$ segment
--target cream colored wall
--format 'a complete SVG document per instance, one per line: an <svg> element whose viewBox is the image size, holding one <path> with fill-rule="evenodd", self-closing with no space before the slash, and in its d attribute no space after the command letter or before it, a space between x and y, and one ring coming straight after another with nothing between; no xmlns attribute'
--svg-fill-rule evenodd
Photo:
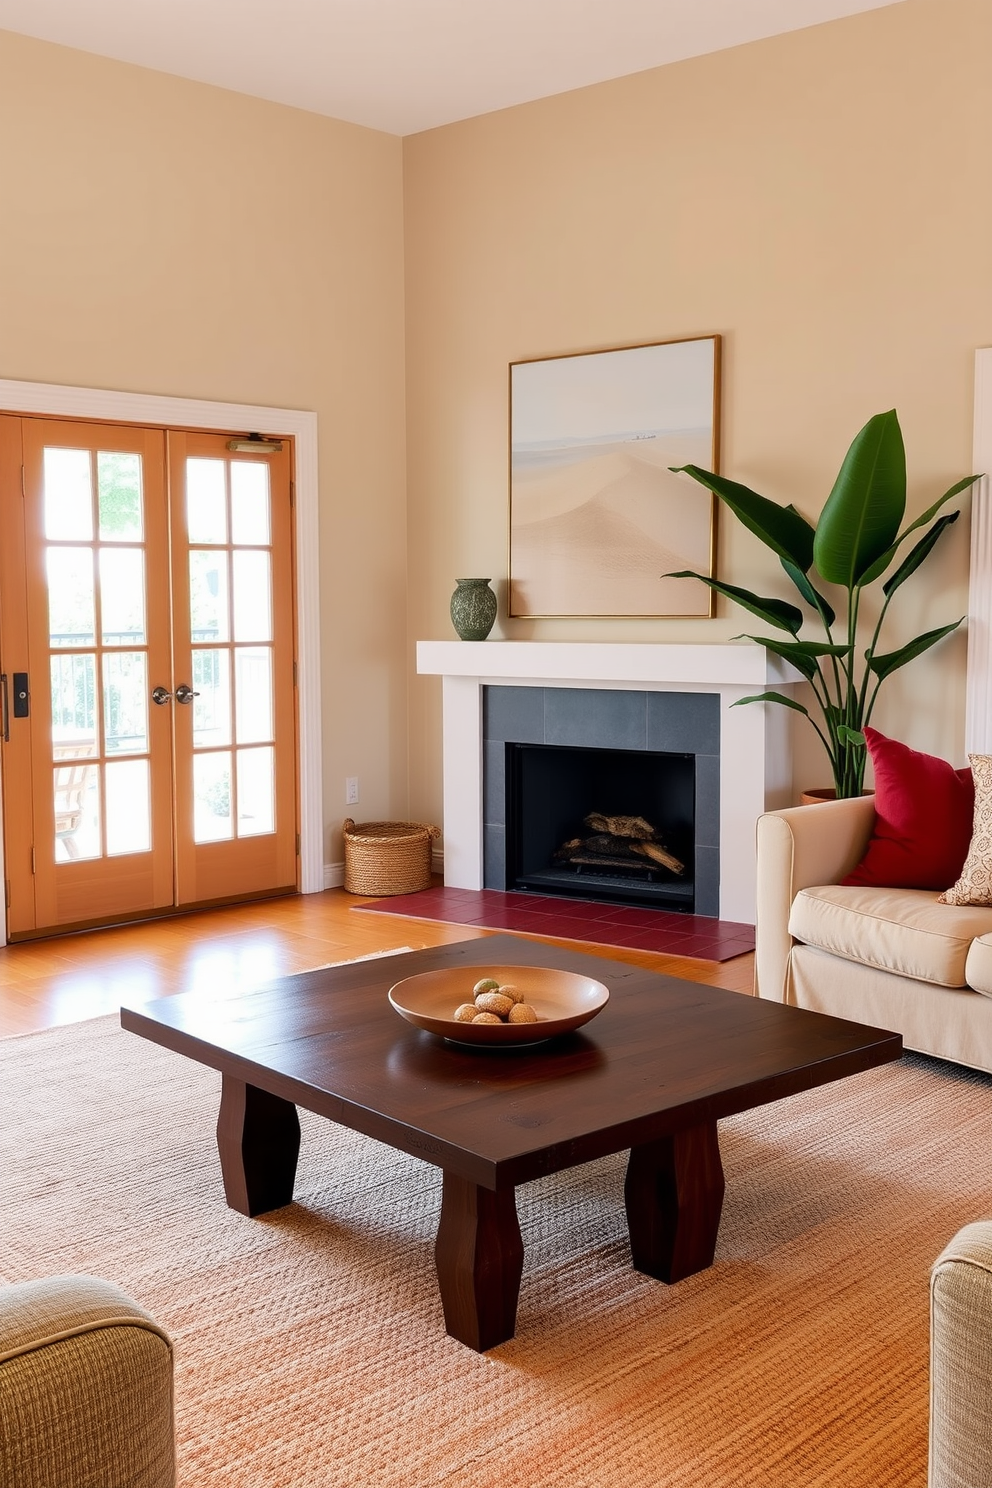
<svg viewBox="0 0 992 1488"><path fill-rule="evenodd" d="M0 242L0 376L317 409L320 432L326 857L338 859L344 775L362 778L362 818L407 812L406 695L417 637L450 635L446 603L457 575L506 575L506 366L516 358L718 331L724 336L723 470L815 516L853 431L874 411L896 405L907 433L914 511L970 466L972 350L992 340L988 80L992 17L985 0L908 0L897 6L451 126L406 140L0 32L0 135L4 193ZM920 747L959 757L963 743L963 636L890 683L877 722ZM900 605L891 644L965 609L967 532L961 521ZM723 605L716 621L502 622L496 634L550 638L722 640L747 624ZM440 820L440 702L435 682L412 680L409 810ZM787 592L759 544L728 520L720 528L721 574L769 592ZM827 778L815 742L798 733L797 782ZM405 235L409 507L404 509L404 231Z"/></svg>
<svg viewBox="0 0 992 1488"><path fill-rule="evenodd" d="M345 775L361 777L363 818L406 814L405 535L401 143L395 137L14 35L0 32L0 152L3 200L0 236L0 377L317 410L319 422L326 861L339 861Z"/></svg>
<svg viewBox="0 0 992 1488"><path fill-rule="evenodd" d="M906 434L913 515L970 468L974 348L992 341L990 57L992 12L986 0L908 0L888 8L432 131L405 141L411 639L451 636L447 602L456 577L481 574L504 580L507 568L507 363L522 358L714 332L724 335L723 471L816 517L854 432L875 412L896 406ZM963 750L964 635L889 681L874 721L918 747L959 759ZM891 646L965 612L968 521L960 521L894 607ZM722 603L715 621L502 621L494 634L512 638L717 641L758 627ZM411 691L412 810L440 821L440 696L434 679L414 679ZM729 581L788 597L788 582L760 544L729 518L721 523L719 571ZM797 719L796 786L830 783L821 747Z"/></svg>

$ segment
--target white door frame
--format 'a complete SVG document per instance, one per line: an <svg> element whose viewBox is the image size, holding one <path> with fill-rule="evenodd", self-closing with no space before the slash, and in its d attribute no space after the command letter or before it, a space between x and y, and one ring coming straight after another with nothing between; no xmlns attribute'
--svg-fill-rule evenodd
<svg viewBox="0 0 992 1488"><path fill-rule="evenodd" d="M301 890L307 893L323 890L323 847L320 696L317 443L317 415L309 411L0 379L0 411L8 414L64 417L154 426L292 436L295 442L295 520L300 799L301 807ZM5 917L0 920L0 945L6 944ZM3 873L3 840L0 832L0 878Z"/></svg>

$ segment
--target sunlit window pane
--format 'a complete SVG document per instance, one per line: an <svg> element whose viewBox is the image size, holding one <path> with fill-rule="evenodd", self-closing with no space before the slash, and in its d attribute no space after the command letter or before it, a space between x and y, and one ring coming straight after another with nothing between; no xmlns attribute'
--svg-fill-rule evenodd
<svg viewBox="0 0 992 1488"><path fill-rule="evenodd" d="M268 748L237 750L238 812L238 836L243 837L274 832L274 749Z"/></svg>
<svg viewBox="0 0 992 1488"><path fill-rule="evenodd" d="M99 534L102 541L141 541L143 534L142 507L142 471L140 454L124 452L98 452L97 459Z"/></svg>
<svg viewBox="0 0 992 1488"><path fill-rule="evenodd" d="M55 834L55 862L61 863L101 857L101 842L99 798L99 765L81 758L71 758L55 767L53 775Z"/></svg>
<svg viewBox="0 0 992 1488"><path fill-rule="evenodd" d="M226 551L212 552L199 550L190 552L190 613L191 637L194 642L225 641L229 639L228 598L228 555Z"/></svg>
<svg viewBox="0 0 992 1488"><path fill-rule="evenodd" d="M224 745L231 743L231 714L229 652L224 648L193 651L193 688L199 695L193 700L193 744L199 748Z"/></svg>
<svg viewBox="0 0 992 1488"><path fill-rule="evenodd" d="M237 647L235 651L236 741L240 744L268 741L273 738L273 699L272 650L267 647Z"/></svg>
<svg viewBox="0 0 992 1488"><path fill-rule="evenodd" d="M48 588L50 642L51 648L92 644L95 639L93 553L91 548L51 548L46 553Z"/></svg>
<svg viewBox="0 0 992 1488"><path fill-rule="evenodd" d="M144 652L113 652L103 654L103 694L105 747L108 754L144 753L148 748L147 732L148 703L146 657ZM110 787L108 778L108 804ZM57 658L63 662L69 658Z"/></svg>
<svg viewBox="0 0 992 1488"><path fill-rule="evenodd" d="M272 639L271 600L271 559L268 551L236 550L233 555L234 575L234 640L239 641L268 641Z"/></svg>
<svg viewBox="0 0 992 1488"><path fill-rule="evenodd" d="M108 548L100 549L99 560L101 596L102 638L105 645L125 645L145 642L144 551L139 548Z"/></svg>
<svg viewBox="0 0 992 1488"><path fill-rule="evenodd" d="M231 758L230 752L194 754L193 767L194 791L194 840L198 843L227 839L233 837Z"/></svg>
<svg viewBox="0 0 992 1488"><path fill-rule="evenodd" d="M149 763L147 759L137 759L106 764L105 771L107 837L107 855L112 856L149 851L151 843L149 776Z"/></svg>
<svg viewBox="0 0 992 1488"><path fill-rule="evenodd" d="M269 468L267 463L255 461L232 461L231 466L232 539L235 544L264 545L270 543L270 517Z"/></svg>
<svg viewBox="0 0 992 1488"><path fill-rule="evenodd" d="M59 541L74 540L90 540L93 536L93 521L90 453L86 450L45 447L43 457L45 534L50 539Z"/></svg>
<svg viewBox="0 0 992 1488"><path fill-rule="evenodd" d="M96 722L96 659L94 654L72 655L53 655L50 659L52 705L52 729L53 757L57 760L98 753Z"/></svg>
<svg viewBox="0 0 992 1488"><path fill-rule="evenodd" d="M195 543L220 544L227 542L227 528L225 482L225 460L190 457L186 463L188 540Z"/></svg>

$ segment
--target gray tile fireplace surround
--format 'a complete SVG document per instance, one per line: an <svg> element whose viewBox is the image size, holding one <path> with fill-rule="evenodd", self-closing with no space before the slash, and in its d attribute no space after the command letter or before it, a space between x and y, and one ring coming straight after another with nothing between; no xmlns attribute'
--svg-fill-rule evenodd
<svg viewBox="0 0 992 1488"><path fill-rule="evenodd" d="M484 883L487 888L505 889L505 743L516 743L695 754L696 760L695 914L717 917L719 913L720 851L720 699L715 694L530 686L485 686L483 728L484 753Z"/></svg>

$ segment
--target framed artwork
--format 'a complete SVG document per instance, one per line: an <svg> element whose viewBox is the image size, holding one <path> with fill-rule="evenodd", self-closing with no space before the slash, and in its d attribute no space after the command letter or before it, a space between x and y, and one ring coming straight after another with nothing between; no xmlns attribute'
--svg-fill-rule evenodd
<svg viewBox="0 0 992 1488"><path fill-rule="evenodd" d="M510 367L510 520L509 615L516 617L707 617L713 613L713 596L707 587L692 580L662 578L666 572L688 568L713 577L715 554L715 498L688 478L675 475L668 467L691 463L717 470L720 337L705 337L513 363Z"/></svg>

